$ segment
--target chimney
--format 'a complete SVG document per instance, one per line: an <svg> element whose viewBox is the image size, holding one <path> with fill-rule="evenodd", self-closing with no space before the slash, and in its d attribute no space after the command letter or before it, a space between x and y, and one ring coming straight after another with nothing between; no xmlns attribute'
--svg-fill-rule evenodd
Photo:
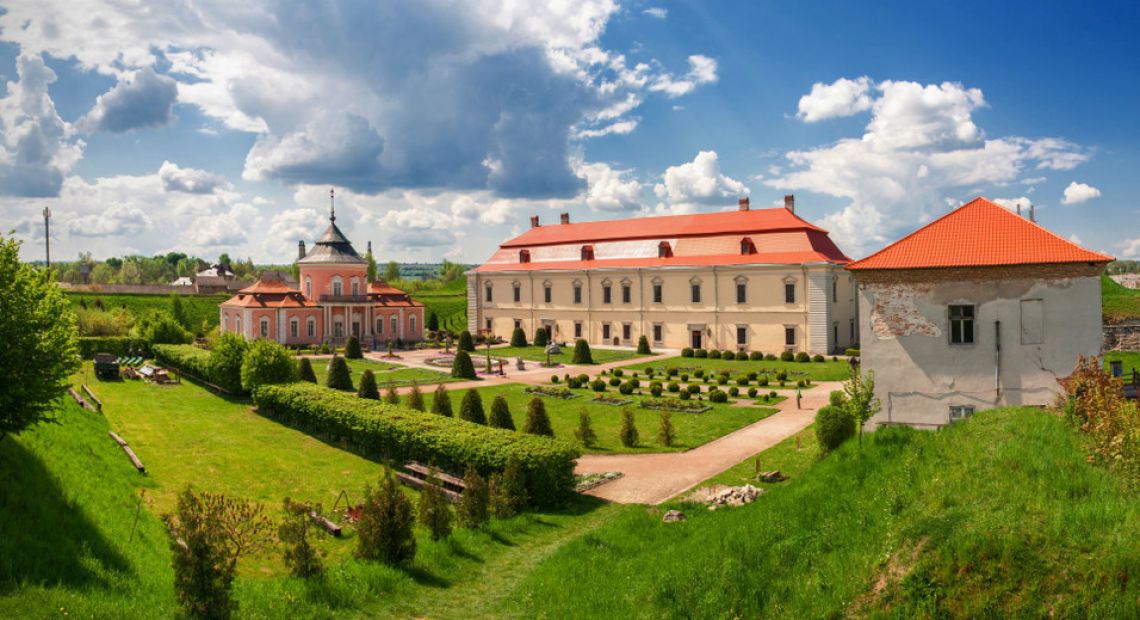
<svg viewBox="0 0 1140 620"><path fill-rule="evenodd" d="M298 242L298 260L303 259L306 255L306 249L305 242L302 240Z"/></svg>
<svg viewBox="0 0 1140 620"><path fill-rule="evenodd" d="M1029 219L1031 222L1035 222L1035 208L1033 204L1031 204L1029 208Z"/></svg>
<svg viewBox="0 0 1140 620"><path fill-rule="evenodd" d="M569 214L568 212L565 212L560 215L561 224L565 225L570 223L570 219Z"/></svg>
<svg viewBox="0 0 1140 620"><path fill-rule="evenodd" d="M539 221L539 216L535 215L530 218L532 228L535 228L540 226Z"/></svg>
<svg viewBox="0 0 1140 620"><path fill-rule="evenodd" d="M1018 216L1021 216L1021 205L1019 201L1016 205L1016 212Z"/></svg>
<svg viewBox="0 0 1140 620"><path fill-rule="evenodd" d="M790 212L794 214L795 213L794 206L794 195L790 194L784 196L784 205L786 209Z"/></svg>
<svg viewBox="0 0 1140 620"><path fill-rule="evenodd" d="M741 197L738 202L738 207L739 211L749 211L750 201L748 197Z"/></svg>
<svg viewBox="0 0 1140 620"><path fill-rule="evenodd" d="M367 253L371 255L372 251L371 241L368 241L367 244Z"/></svg>

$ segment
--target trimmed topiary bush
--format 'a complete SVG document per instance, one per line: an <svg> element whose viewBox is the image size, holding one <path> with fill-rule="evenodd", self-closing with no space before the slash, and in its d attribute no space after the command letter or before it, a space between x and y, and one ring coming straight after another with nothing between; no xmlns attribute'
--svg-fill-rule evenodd
<svg viewBox="0 0 1140 620"><path fill-rule="evenodd" d="M860 357L860 348L848 348L844 351L845 356L852 357Z"/></svg>
<svg viewBox="0 0 1140 620"><path fill-rule="evenodd" d="M461 404L458 418L477 424L486 425L487 421L480 394L474 389L470 389L465 392Z"/></svg>
<svg viewBox="0 0 1140 620"><path fill-rule="evenodd" d="M411 409L419 411L425 411L425 401L417 383L413 381L411 389L407 397L407 406ZM394 390L394 386L390 389Z"/></svg>
<svg viewBox="0 0 1140 620"><path fill-rule="evenodd" d="M312 383L316 383L317 381L315 374L310 361L308 357L302 357L298 363L298 379Z"/></svg>
<svg viewBox="0 0 1140 620"><path fill-rule="evenodd" d="M690 358L694 356L694 351L691 347L686 347L681 350L681 357L686 358Z"/></svg>
<svg viewBox="0 0 1140 620"><path fill-rule="evenodd" d="M520 327L518 327L513 330L510 342L510 347L526 347L528 345L524 330Z"/></svg>
<svg viewBox="0 0 1140 620"><path fill-rule="evenodd" d="M545 328L540 327L536 331L533 341L535 347L546 347L548 343L549 339L547 332Z"/></svg>
<svg viewBox="0 0 1140 620"><path fill-rule="evenodd" d="M726 403L728 399L728 394L720 390L711 390L708 395L709 401L715 403Z"/></svg>
<svg viewBox="0 0 1140 620"><path fill-rule="evenodd" d="M609 385L612 387L616 387L620 386L622 382L620 378L616 377L611 377L608 381Z"/></svg>
<svg viewBox="0 0 1140 620"><path fill-rule="evenodd" d="M819 354L817 354L812 357L812 361L817 363L826 361L826 359L823 355Z"/></svg>
<svg viewBox="0 0 1140 620"><path fill-rule="evenodd" d="M353 387L350 371L344 358L335 355L330 361L327 371L326 382L326 387L339 390L352 391Z"/></svg>
<svg viewBox="0 0 1140 620"><path fill-rule="evenodd" d="M634 392L634 388L631 382L625 382L618 386L618 390L620 394L625 395L630 395Z"/></svg>
<svg viewBox="0 0 1140 620"><path fill-rule="evenodd" d="M500 428L510 430L516 430L506 399L501 395L497 395L492 402L491 411L489 419L489 426L496 428Z"/></svg>
<svg viewBox="0 0 1140 620"><path fill-rule="evenodd" d="M385 395L383 399L385 403L391 405L395 406L400 404L400 400L394 385L390 385L386 391Z"/></svg>
<svg viewBox="0 0 1140 620"><path fill-rule="evenodd" d="M707 357L710 359L721 359L722 355L720 350L713 349L713 350L707 352Z"/></svg>
<svg viewBox="0 0 1140 620"><path fill-rule="evenodd" d="M709 356L708 351L702 348L694 350L694 358L708 358Z"/></svg>
<svg viewBox="0 0 1140 620"><path fill-rule="evenodd" d="M753 351L749 356L750 361L760 361L764 359L764 353L757 351Z"/></svg>
<svg viewBox="0 0 1140 620"><path fill-rule="evenodd" d="M815 432L821 448L826 452L836 449L845 441L855 434L855 422L843 406L826 405L817 412L815 420Z"/></svg>
<svg viewBox="0 0 1140 620"><path fill-rule="evenodd" d="M689 400L691 397L691 393L687 390L683 390L678 394L678 398L682 400Z"/></svg>
<svg viewBox="0 0 1140 620"><path fill-rule="evenodd" d="M749 398L756 398L758 393L758 392L757 388L753 387L749 387L751 388L748 388L747 394Z"/></svg>
<svg viewBox="0 0 1140 620"><path fill-rule="evenodd" d="M591 389L595 392L606 392L606 386L605 382L601 379L596 379L590 383Z"/></svg>
<svg viewBox="0 0 1140 620"><path fill-rule="evenodd" d="M528 415L523 430L526 434L541 435L550 437L554 437L554 433L548 416L545 410L543 398L535 397L530 402L528 406Z"/></svg>
<svg viewBox="0 0 1140 620"><path fill-rule="evenodd" d="M552 375L551 378L551 383L554 384L558 384L560 381L560 377L557 375Z"/></svg>
<svg viewBox="0 0 1140 620"><path fill-rule="evenodd" d="M736 354L732 351L724 351L721 355L722 359L731 361L736 359Z"/></svg>
<svg viewBox="0 0 1140 620"><path fill-rule="evenodd" d="M359 388L356 395L361 398L373 400L379 400L380 397L375 379L374 374L371 370L365 370L361 375Z"/></svg>
<svg viewBox="0 0 1140 620"><path fill-rule="evenodd" d="M350 359L362 359L363 355L358 337L352 336L347 341L345 349L345 358Z"/></svg>
<svg viewBox="0 0 1140 620"><path fill-rule="evenodd" d="M453 362L451 372L452 378L469 379L476 379L477 377L470 355L467 351L462 349L456 352Z"/></svg>
<svg viewBox="0 0 1140 620"><path fill-rule="evenodd" d="M637 353L641 355L647 355L651 354L651 352L647 336L643 335L639 337L637 349Z"/></svg>
<svg viewBox="0 0 1140 620"><path fill-rule="evenodd" d="M729 388L728 392L729 396L733 397L737 397L739 394L739 388L734 386Z"/></svg>
<svg viewBox="0 0 1140 620"><path fill-rule="evenodd" d="M811 359L808 353L804 352L798 352L795 357L795 361L798 363L805 363L810 362Z"/></svg>
<svg viewBox="0 0 1140 620"><path fill-rule="evenodd" d="M593 362L591 350L585 339L578 339L575 344L572 363L577 364L592 364Z"/></svg>
<svg viewBox="0 0 1140 620"><path fill-rule="evenodd" d="M450 396L447 390L443 384L439 384L436 389L433 395L433 400L431 412L435 414L447 417L452 417L453 413Z"/></svg>
<svg viewBox="0 0 1140 620"><path fill-rule="evenodd" d="M780 355L780 361L791 362L795 360L795 354L788 350L784 350Z"/></svg>
<svg viewBox="0 0 1140 620"><path fill-rule="evenodd" d="M663 389L662 382L654 381L650 383L649 389L650 393L653 397L659 397L663 394Z"/></svg>
<svg viewBox="0 0 1140 620"><path fill-rule="evenodd" d="M621 425L619 429L619 438L623 446L628 447L632 447L636 446L639 440L639 436L638 431L635 425L634 412L628 407L623 407Z"/></svg>
<svg viewBox="0 0 1140 620"><path fill-rule="evenodd" d="M672 393L680 392L680 387L679 383L675 381L671 381L667 386L667 390Z"/></svg>
<svg viewBox="0 0 1140 620"><path fill-rule="evenodd" d="M469 331L465 330L460 333L458 341L457 348L460 351L471 352L475 351L474 343L471 335Z"/></svg>
<svg viewBox="0 0 1140 620"><path fill-rule="evenodd" d="M266 340L257 340L250 344L244 355L241 371L241 380L243 389L248 392L261 385L279 383L287 383L296 381L296 369L292 357L286 348L274 341Z"/></svg>

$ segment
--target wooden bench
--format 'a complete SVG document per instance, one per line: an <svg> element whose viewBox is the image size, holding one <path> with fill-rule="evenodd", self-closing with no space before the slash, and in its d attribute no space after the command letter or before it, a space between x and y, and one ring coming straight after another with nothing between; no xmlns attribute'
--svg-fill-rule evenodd
<svg viewBox="0 0 1140 620"><path fill-rule="evenodd" d="M421 463L414 461L407 461L403 467L413 476L425 481L429 478L434 476L445 490L449 490L459 494L465 491L465 483L463 479L447 473L440 470L431 468Z"/></svg>
<svg viewBox="0 0 1140 620"><path fill-rule="evenodd" d="M404 472L396 472L396 477L400 482L418 490L421 490L428 486L427 480ZM451 503L458 503L461 498L461 494L449 489L445 487L440 487L443 494Z"/></svg>

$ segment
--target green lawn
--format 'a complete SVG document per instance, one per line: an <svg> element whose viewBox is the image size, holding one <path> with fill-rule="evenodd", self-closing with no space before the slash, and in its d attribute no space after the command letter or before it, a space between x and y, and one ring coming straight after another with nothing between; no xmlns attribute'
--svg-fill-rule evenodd
<svg viewBox="0 0 1140 620"><path fill-rule="evenodd" d="M660 415L659 411L639 408L637 404L643 397L635 395L623 397L613 388L609 388L605 395L630 399L635 401L629 405L635 416L635 425L639 431L640 441L635 448L627 448L621 445L619 435L622 407L592 403L595 393L588 390L574 390L579 397L567 400L548 397L543 398L555 436L574 441L574 431L578 428L579 413L584 407L588 412L598 439L597 446L584 451L592 453L625 453L677 451L690 449L706 443L775 413L776 408L755 406L738 407L727 404L712 404L712 409L700 414L675 412L671 415L676 434L676 444L670 448L658 443L657 437ZM487 415L495 396L502 395L506 398L516 427L521 430L525 423L528 404L537 395L525 393L525 385L512 385L478 388ZM464 390L452 391L453 408L457 412Z"/></svg>
<svg viewBox="0 0 1140 620"><path fill-rule="evenodd" d="M493 357L507 358L512 361L517 357L521 357L525 360L541 362L546 362L546 355L543 347L530 346L526 347L492 347L491 352ZM595 364L619 361L640 357L635 350L619 350L595 348L591 348L592 358ZM572 361L574 347L572 343L566 347L562 347L560 355L551 355L551 362L569 365ZM477 364L480 356L486 357L486 346L477 346L477 351L471 355Z"/></svg>
<svg viewBox="0 0 1140 620"><path fill-rule="evenodd" d="M378 387L383 388L391 386L400 387L410 385L415 382L421 385L437 384L458 381L447 373L419 368L412 368L393 363L375 361L370 359L346 359L354 386L359 386L359 377L364 370L372 370L375 376ZM319 383L324 384L327 376L327 369L330 358L319 358L310 360Z"/></svg>
<svg viewBox="0 0 1140 620"><path fill-rule="evenodd" d="M123 308L136 317L142 314L156 310L169 312L172 308L170 295L103 294L67 292L66 295L74 308L81 308L84 303L89 310L97 310L100 302L106 311ZM228 299L231 295L184 295L180 298L189 323L196 326L205 321L211 328L218 325L220 319L219 304Z"/></svg>
<svg viewBox="0 0 1140 620"><path fill-rule="evenodd" d="M1106 323L1116 323L1133 320L1140 319L1140 290L1130 289L1119 284L1107 276L1101 276L1102 296L1102 315Z"/></svg>
<svg viewBox="0 0 1140 620"><path fill-rule="evenodd" d="M1109 370L1109 362L1118 360L1123 361L1123 379L1128 383L1131 379L1133 369L1140 370L1140 352L1113 351L1109 351L1104 353L1104 364L1105 370Z"/></svg>
<svg viewBox="0 0 1140 620"><path fill-rule="evenodd" d="M656 371L662 371L670 367L674 367L691 375L695 369L703 369L707 372L726 370L733 376L754 372L761 374L768 374L773 380L777 371L786 370L793 385L796 379L809 378L815 381L842 381L848 378L850 365L846 360L815 362L749 361L744 361L701 358L686 358L680 356L630 365L622 368L640 370L652 368Z"/></svg>
<svg viewBox="0 0 1140 620"><path fill-rule="evenodd" d="M696 486L700 487L718 484L733 486L748 484L758 487L767 488L786 486L806 473L820 459L820 452L813 425L809 426L793 436L776 445L761 452ZM779 470L788 480L776 483L767 483L759 481L756 477L756 460L760 461L759 471Z"/></svg>

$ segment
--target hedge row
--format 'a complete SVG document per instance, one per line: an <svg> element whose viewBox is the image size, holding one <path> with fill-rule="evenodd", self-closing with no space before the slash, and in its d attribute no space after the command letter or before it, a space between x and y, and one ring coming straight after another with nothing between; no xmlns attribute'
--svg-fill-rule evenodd
<svg viewBox="0 0 1140 620"><path fill-rule="evenodd" d="M361 398L303 382L286 385L265 385L255 391L254 400L260 411L284 423L338 444L345 444L366 455L375 455L398 462L415 460L431 464L448 471L461 472L471 463L484 476L504 470L510 454L517 456L524 471L530 501L536 506L549 506L562 503L574 493L575 483L573 470L580 451L569 442L473 424L459 419L423 413Z"/></svg>
<svg viewBox="0 0 1140 620"><path fill-rule="evenodd" d="M145 339L128 337L81 337L78 339L80 355L85 359L93 358L95 353L110 353L120 356L127 356L132 354L132 349L140 355L150 356L150 345Z"/></svg>
<svg viewBox="0 0 1140 620"><path fill-rule="evenodd" d="M231 391L232 381L227 388L227 382L219 382L212 371L210 351L189 345L171 345L157 344L152 346L155 359L161 364L168 367L174 367L198 380L212 383L226 391ZM240 376L237 383L240 387Z"/></svg>

